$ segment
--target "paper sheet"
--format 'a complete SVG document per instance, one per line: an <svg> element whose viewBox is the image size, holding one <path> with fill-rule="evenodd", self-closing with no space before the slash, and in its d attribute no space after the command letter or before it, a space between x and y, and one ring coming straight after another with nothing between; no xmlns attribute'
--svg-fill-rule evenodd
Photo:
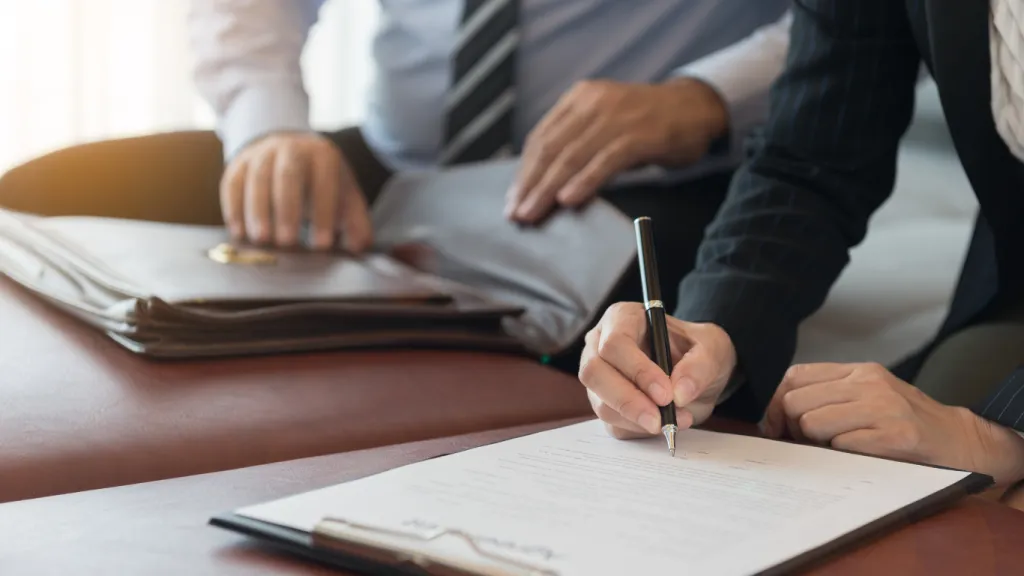
<svg viewBox="0 0 1024 576"><path fill-rule="evenodd" d="M661 438L635 442L612 440L595 420L392 470L383 474L237 511L242 516L310 532L323 516L336 516L351 522L406 532L427 534L438 527L461 530L473 536L486 551L565 575L622 574L699 574L703 576L754 574L811 550L965 478L968 473L930 468L774 441L695 430L680 432L680 454L670 459ZM463 542L448 537L429 543L353 530L344 534L443 556L459 565L488 574L522 573L481 557Z"/></svg>

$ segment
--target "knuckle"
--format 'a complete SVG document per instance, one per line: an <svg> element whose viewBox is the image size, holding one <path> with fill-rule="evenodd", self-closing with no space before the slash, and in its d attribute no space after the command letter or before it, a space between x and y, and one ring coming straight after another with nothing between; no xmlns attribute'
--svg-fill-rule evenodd
<svg viewBox="0 0 1024 576"><path fill-rule="evenodd" d="M884 366L876 362L866 362L868 363L863 363L858 366L859 371L864 374L871 377L876 378L887 373L887 371Z"/></svg>
<svg viewBox="0 0 1024 576"><path fill-rule="evenodd" d="M624 311L629 309L629 303L623 302L616 302L609 306L606 311L605 315L613 317L619 315Z"/></svg>
<svg viewBox="0 0 1024 576"><path fill-rule="evenodd" d="M809 439L817 441L822 441L824 440L819 433L818 428L819 423L817 417L813 415L813 412L808 412L802 415L797 420L797 424L800 428L801 433Z"/></svg>
<svg viewBox="0 0 1024 576"><path fill-rule="evenodd" d="M800 430L809 436L817 438L817 433L821 424L818 417L812 412L808 412L799 416L798 423Z"/></svg>
<svg viewBox="0 0 1024 576"><path fill-rule="evenodd" d="M247 167L248 161L248 157L246 151L243 151L228 163L224 171L223 180L227 180L232 177L236 177L240 174L244 172Z"/></svg>
<svg viewBox="0 0 1024 576"><path fill-rule="evenodd" d="M272 156L269 154L260 154L260 155L252 159L249 163L248 171L250 179L257 178L263 178L270 174L273 168Z"/></svg>
<svg viewBox="0 0 1024 576"><path fill-rule="evenodd" d="M652 369L651 365L641 365L635 369L631 375L631 381L637 384L644 383L653 383L664 378L664 373L656 368Z"/></svg>
<svg viewBox="0 0 1024 576"><path fill-rule="evenodd" d="M636 420L642 412L643 408L638 398L632 397L619 402L616 406L609 406L621 415L632 421Z"/></svg>
<svg viewBox="0 0 1024 576"><path fill-rule="evenodd" d="M636 302L617 302L608 307L605 316L611 319L617 319L627 317L631 317L643 311L643 305Z"/></svg>
<svg viewBox="0 0 1024 576"><path fill-rule="evenodd" d="M292 178L298 176L300 172L300 164L295 155L288 154L280 157L276 171L278 176L282 178Z"/></svg>
<svg viewBox="0 0 1024 576"><path fill-rule="evenodd" d="M599 356L606 358L614 353L622 347L627 339L621 334L611 334L607 337L602 339L598 344L598 352Z"/></svg>
<svg viewBox="0 0 1024 576"><path fill-rule="evenodd" d="M607 422L611 421L617 417L617 413L603 402L598 401L598 402L592 404L595 415L601 420Z"/></svg>
<svg viewBox="0 0 1024 576"><path fill-rule="evenodd" d="M558 147L550 140L546 138L539 138L535 145L535 148L539 161L546 164L550 162L558 153Z"/></svg>
<svg viewBox="0 0 1024 576"><path fill-rule="evenodd" d="M783 380L792 380L800 377L807 369L807 365L803 364L794 364L789 367L786 372Z"/></svg>
<svg viewBox="0 0 1024 576"><path fill-rule="evenodd" d="M795 417L798 415L797 396L791 391L782 395L781 402L783 409L787 416L791 417ZM807 416L807 413L800 417Z"/></svg>
<svg viewBox="0 0 1024 576"><path fill-rule="evenodd" d="M588 387L594 382L595 376L595 362L592 354L586 354L581 360L578 372L578 378L583 385Z"/></svg>
<svg viewBox="0 0 1024 576"><path fill-rule="evenodd" d="M572 150L561 155L558 161L558 168L567 172L577 172L590 160L582 151Z"/></svg>

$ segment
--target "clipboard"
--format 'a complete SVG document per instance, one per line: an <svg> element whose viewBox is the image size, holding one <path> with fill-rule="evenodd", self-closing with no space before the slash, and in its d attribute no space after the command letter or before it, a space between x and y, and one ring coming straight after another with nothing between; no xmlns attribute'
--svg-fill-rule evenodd
<svg viewBox="0 0 1024 576"><path fill-rule="evenodd" d="M228 512L210 519L211 525L240 534L287 553L335 568L362 574L393 576L481 576L478 572L470 571L430 555L408 552L339 536L334 528L340 525L374 534L404 537L421 542L445 538L459 539L467 546L490 561L501 566L504 574L511 576L560 576L557 571L484 550L470 534L457 530L438 529L435 534L426 535L352 523L338 517L324 517L312 533L283 527ZM982 492L992 486L993 478L982 474L971 473L960 481L846 534L837 539L757 573L757 576L774 576L786 574L820 564L867 542L884 536L901 527L915 523L944 509L964 497Z"/></svg>
<svg viewBox="0 0 1024 576"><path fill-rule="evenodd" d="M339 518L324 518L312 533L274 525L235 514L228 514L212 518L209 524L247 536L286 552L329 566L362 574L394 576L480 576L478 572L469 571L430 555L411 553L339 537L332 529L332 525L342 525L373 533L385 533L423 542L444 538L458 539L478 554L508 570L509 576L558 576L558 572L487 551L479 545L472 536L461 531L443 529L429 535L406 533L360 524L354 524Z"/></svg>

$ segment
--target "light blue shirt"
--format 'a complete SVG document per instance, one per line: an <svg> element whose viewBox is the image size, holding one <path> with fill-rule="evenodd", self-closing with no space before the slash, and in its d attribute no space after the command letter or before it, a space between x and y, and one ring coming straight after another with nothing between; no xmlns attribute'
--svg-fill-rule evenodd
<svg viewBox="0 0 1024 576"><path fill-rule="evenodd" d="M575 82L596 77L627 82L660 82L678 75L696 76L716 88L730 108L732 142L739 144L749 129L766 118L768 87L782 69L788 45L788 0L521 0L514 138L520 146L531 129ZM214 108L228 158L257 137L279 130L310 130L308 97L304 90L298 59L324 0L192 0L190 35L197 64L195 77L201 93ZM380 0L381 14L373 45L376 69L362 129L369 146L393 169L421 168L436 163L442 145L444 98L451 81L450 65L463 0ZM739 162L737 144L729 163Z"/></svg>

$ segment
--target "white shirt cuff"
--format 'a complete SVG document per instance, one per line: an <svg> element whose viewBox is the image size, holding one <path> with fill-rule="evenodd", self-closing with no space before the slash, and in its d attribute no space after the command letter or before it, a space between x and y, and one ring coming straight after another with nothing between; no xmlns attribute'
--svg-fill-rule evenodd
<svg viewBox="0 0 1024 576"><path fill-rule="evenodd" d="M769 111L769 95L772 85L783 71L788 51L791 14L787 13L778 21L762 28L743 40L689 64L675 71L673 77L691 77L702 81L717 91L727 108L729 115L730 155L741 159L746 139L751 130L766 121Z"/></svg>
<svg viewBox="0 0 1024 576"><path fill-rule="evenodd" d="M246 88L236 96L219 123L218 132L223 142L225 158L229 160L249 144L258 139L271 133L286 131L307 132L311 130L309 119L309 98L303 89L285 86L261 86Z"/></svg>
<svg viewBox="0 0 1024 576"><path fill-rule="evenodd" d="M729 117L729 155L736 157L740 156L747 135L752 128L765 120L768 113L768 103L764 87L772 81L766 79L763 83L756 79L752 79L747 66L732 64L730 54L719 53L682 69L677 72L677 76L691 77L703 81L716 91L726 106Z"/></svg>

